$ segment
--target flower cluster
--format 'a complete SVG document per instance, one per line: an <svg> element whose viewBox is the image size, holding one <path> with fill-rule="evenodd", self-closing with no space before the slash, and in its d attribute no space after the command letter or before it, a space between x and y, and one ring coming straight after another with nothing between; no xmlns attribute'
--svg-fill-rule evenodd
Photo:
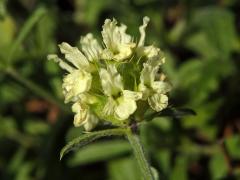
<svg viewBox="0 0 240 180"><path fill-rule="evenodd" d="M149 106L156 111L160 111L167 107L168 103L168 97L166 94L170 89L170 85L165 80L165 75L160 72L160 67L164 62L164 56L160 49L152 45L145 46L145 30L149 21L149 17L143 17L143 25L139 26L140 38L138 42L134 42L133 38L126 33L127 26L123 24L119 25L115 19L106 19L102 28L103 48L98 42L90 33L80 39L81 50L64 42L59 45L60 51L65 57L65 61L54 54L48 56L48 58L58 63L68 74L64 77L62 86L65 99L65 103L72 102L72 110L75 114L74 119L74 125L79 126L83 125L88 132L95 127L100 120L108 121L114 125L120 126L129 123L130 116L133 116L136 121L142 121L141 116Z"/></svg>

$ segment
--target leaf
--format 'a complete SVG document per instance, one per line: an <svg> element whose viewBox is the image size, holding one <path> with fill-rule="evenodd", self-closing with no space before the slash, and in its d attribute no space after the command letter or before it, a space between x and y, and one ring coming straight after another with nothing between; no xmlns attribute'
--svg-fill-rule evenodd
<svg viewBox="0 0 240 180"><path fill-rule="evenodd" d="M9 16L7 16L1 21L0 19L0 46L1 48L10 44L14 38L15 30L16 32L16 27L14 19ZM2 55L5 52L1 52Z"/></svg>
<svg viewBox="0 0 240 180"><path fill-rule="evenodd" d="M187 25L186 21L184 20L179 20L169 33L168 36L170 43L174 44L178 43L186 29Z"/></svg>
<svg viewBox="0 0 240 180"><path fill-rule="evenodd" d="M15 153L11 159L8 164L8 167L7 168L9 173L13 173L13 174L17 173L18 170L21 165L23 164L25 155L26 155L26 150L23 148L19 148Z"/></svg>
<svg viewBox="0 0 240 180"><path fill-rule="evenodd" d="M99 131L91 132L87 133L82 135L77 138L76 138L71 141L65 146L62 149L60 153L60 161L64 155L69 152L69 151L78 149L84 146L93 141L102 137L115 135L118 136L122 136L126 134L126 129L118 128L114 129L111 129Z"/></svg>
<svg viewBox="0 0 240 180"><path fill-rule="evenodd" d="M24 89L18 84L14 82L10 82L6 83L0 82L3 84L0 87L0 98L1 100L0 105L3 105L4 108L4 105L12 103L16 103L19 102L24 95Z"/></svg>
<svg viewBox="0 0 240 180"><path fill-rule="evenodd" d="M188 108L167 108L165 109L160 112L154 112L146 115L145 118L147 120L152 120L153 118L160 117L168 117L177 118L181 118L185 116L195 116L196 114L197 113L193 110Z"/></svg>
<svg viewBox="0 0 240 180"><path fill-rule="evenodd" d="M105 161L112 158L131 152L131 148L128 142L123 140L112 140L110 141L100 142L89 145L85 147L77 152L70 158L68 162L69 166L75 166L79 165L92 163L101 161Z"/></svg>
<svg viewBox="0 0 240 180"><path fill-rule="evenodd" d="M188 48L194 51L200 55L207 58L214 58L218 56L219 54L217 53L219 53L216 47L215 47L211 44L211 40L210 43L205 33L201 32L191 35L187 40L186 39L185 46Z"/></svg>
<svg viewBox="0 0 240 180"><path fill-rule="evenodd" d="M36 25L36 30L34 33L36 41L33 45L34 46L34 50L38 53L40 53L44 55L50 52L52 52L50 53L56 52L56 41L54 38L54 34L56 27L55 18L56 20L55 14L50 11L48 11L38 22Z"/></svg>
<svg viewBox="0 0 240 180"><path fill-rule="evenodd" d="M1 21L4 17L5 19L5 17L7 13L6 10L7 12L6 8L6 4L7 0L0 0L0 19Z"/></svg>
<svg viewBox="0 0 240 180"><path fill-rule="evenodd" d="M0 131L0 138L5 137L14 137L18 132L17 125L15 121L12 117L1 117L0 115L0 124L1 122Z"/></svg>
<svg viewBox="0 0 240 180"><path fill-rule="evenodd" d="M160 131L164 131L166 132L170 130L172 126L172 120L171 122L169 117L157 117L155 118L154 118L152 122L154 125L155 126L159 128L160 129L162 130Z"/></svg>
<svg viewBox="0 0 240 180"><path fill-rule="evenodd" d="M36 135L45 134L48 132L49 132L50 128L49 125L45 122L41 121L37 119L33 119L26 121L24 128L24 129L26 132L27 133L32 135Z"/></svg>
<svg viewBox="0 0 240 180"><path fill-rule="evenodd" d="M92 26L98 23L97 22L97 21L101 12L102 11L109 5L110 1L108 0L97 0L99 1L91 0L85 0L81 1L75 1L75 5L76 9L74 16L76 22L81 23L86 23Z"/></svg>
<svg viewBox="0 0 240 180"><path fill-rule="evenodd" d="M215 48L218 52L218 57L221 58L228 57L229 53L233 51L234 49L239 48L239 44L237 41L237 36L234 24L235 24L234 15L229 11L225 9L214 7L206 7L208 8L203 8L197 11L196 12L193 16L193 24L200 28L202 32L204 32L208 41L207 41L212 48ZM201 43L197 45L201 46Z"/></svg>
<svg viewBox="0 0 240 180"><path fill-rule="evenodd" d="M213 179L218 179L222 178L226 175L227 175L228 168L223 154L220 150L219 152L214 154L214 157L213 155L209 164L210 174L211 172L212 178Z"/></svg>
<svg viewBox="0 0 240 180"><path fill-rule="evenodd" d="M162 149L156 153L155 156L158 161L158 163L159 163L162 170L165 174L168 174L170 172L171 162L171 151L170 151L167 149Z"/></svg>
<svg viewBox="0 0 240 180"><path fill-rule="evenodd" d="M31 177L31 173L34 167L34 162L31 162L27 161L22 164L21 165L19 168L15 178L17 180L29 180L33 179Z"/></svg>
<svg viewBox="0 0 240 180"><path fill-rule="evenodd" d="M154 179L155 180L159 180L159 174L157 170L157 169L152 166L151 165L151 169Z"/></svg>
<svg viewBox="0 0 240 180"><path fill-rule="evenodd" d="M180 156L178 157L177 157L175 166L174 167L171 173L170 180L186 180L187 178L187 159L185 157L181 156Z"/></svg>
<svg viewBox="0 0 240 180"><path fill-rule="evenodd" d="M240 155L239 151L240 147L240 139L239 135L234 135L226 139L225 140L228 151L231 157L234 158L240 159Z"/></svg>
<svg viewBox="0 0 240 180"><path fill-rule="evenodd" d="M46 9L41 7L42 8L38 8L27 21L26 21L21 30L16 38L16 39L13 43L9 53L8 59L8 63L10 63L14 56L16 51L19 47L23 41L27 36L31 30L34 26L39 20L46 12Z"/></svg>
<svg viewBox="0 0 240 180"><path fill-rule="evenodd" d="M195 106L201 104L208 98L210 93L216 91L220 84L220 80L227 77L235 72L235 68L233 64L233 62L219 59L191 59L183 64L179 70L178 75L178 82L177 87L181 90L188 96L189 100L188 105Z"/></svg>
<svg viewBox="0 0 240 180"><path fill-rule="evenodd" d="M123 158L111 161L108 164L108 166L109 180L141 180L142 178L140 171L136 165L135 160L131 157L126 157L128 158Z"/></svg>
<svg viewBox="0 0 240 180"><path fill-rule="evenodd" d="M219 99L218 100L210 102L207 102L202 106L195 107L196 113L197 111L197 116L191 116L184 118L184 120L182 122L184 126L184 127L189 128L197 127L197 128L201 129L202 126L203 130L208 123L209 119L211 119L211 117L214 117L218 109L222 103L222 101L223 100Z"/></svg>

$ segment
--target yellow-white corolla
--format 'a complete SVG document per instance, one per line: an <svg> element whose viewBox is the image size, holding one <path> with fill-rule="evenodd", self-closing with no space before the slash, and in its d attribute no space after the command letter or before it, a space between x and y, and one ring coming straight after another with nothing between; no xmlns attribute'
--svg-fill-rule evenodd
<svg viewBox="0 0 240 180"><path fill-rule="evenodd" d="M129 118L130 115L134 113L137 108L136 101L142 98L142 93L128 90L124 90L122 79L121 75L118 73L116 67L113 65L108 65L106 69L101 68L100 70L100 74L101 82L104 94L108 97L108 99L103 111L106 115L114 115L117 119L121 120L125 120Z"/></svg>

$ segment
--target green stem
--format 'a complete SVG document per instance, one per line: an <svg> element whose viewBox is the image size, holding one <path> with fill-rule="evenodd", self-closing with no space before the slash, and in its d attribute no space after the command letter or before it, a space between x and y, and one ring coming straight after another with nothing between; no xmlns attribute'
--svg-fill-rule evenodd
<svg viewBox="0 0 240 180"><path fill-rule="evenodd" d="M16 69L11 68L7 68L5 72L13 78L24 85L36 94L45 99L49 102L59 107L62 111L69 112L69 111L65 105L50 94L42 88L33 82L28 79L24 77L15 70Z"/></svg>
<svg viewBox="0 0 240 180"><path fill-rule="evenodd" d="M147 159L142 145L138 136L139 135L134 134L130 129L127 133L127 137L133 149L134 154L137 161L139 165L144 178L144 180L154 180L154 178L152 173L150 164L149 164Z"/></svg>

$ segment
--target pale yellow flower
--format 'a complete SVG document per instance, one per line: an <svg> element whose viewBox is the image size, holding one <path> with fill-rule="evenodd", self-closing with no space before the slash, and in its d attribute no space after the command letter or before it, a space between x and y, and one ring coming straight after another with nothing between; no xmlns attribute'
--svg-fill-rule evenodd
<svg viewBox="0 0 240 180"><path fill-rule="evenodd" d="M130 35L126 34L126 29L127 29L126 25L122 24L119 26L117 26L117 22L114 18L112 21L110 19L106 19L104 23L102 33L103 41L106 47L103 52L102 54L102 58L105 59L119 61L125 60L125 59L130 57L132 55L133 51L133 49L136 45L133 41L132 37Z"/></svg>
<svg viewBox="0 0 240 180"><path fill-rule="evenodd" d="M59 45L61 53L65 55L65 61L60 58L56 55L49 55L47 59L53 59L58 65L69 73L64 77L62 86L65 102L73 102L72 111L75 113L74 118L74 124L76 127L83 126L86 131L90 131L98 124L100 119L108 121L115 125L120 126L130 122L130 116L137 116L136 112L137 108L142 109L141 105L147 105L156 111L160 111L167 107L168 103L168 98L167 94L172 87L162 78L165 75L161 72L162 76L159 75L160 66L165 62L164 56L160 49L152 45L145 45L146 32L146 28L150 20L148 17L143 17L143 24L139 27L140 37L138 43L134 43L132 37L126 33L127 26L123 24L118 25L116 20L106 19L103 26L102 35L104 48L102 48L96 39L90 33L80 39L81 48L73 47L65 42ZM142 101L137 103L140 99Z"/></svg>
<svg viewBox="0 0 240 180"><path fill-rule="evenodd" d="M164 58L160 58L160 56L154 56L145 63L142 71L140 77L140 83L138 87L139 91L143 93L143 98L144 100L148 99L149 104L153 110L154 109L156 111L160 111L168 106L168 98L165 94L170 91L171 87L169 83L160 80L156 80L156 78L159 68L160 65L164 63Z"/></svg>
<svg viewBox="0 0 240 180"><path fill-rule="evenodd" d="M114 115L117 119L121 120L125 120L129 118L130 115L134 113L137 108L136 101L142 98L142 93L123 89L122 77L120 75L117 71L116 67L114 65L110 65L109 64L108 69L100 69L100 74L102 86L105 95L108 96L108 100L104 108L103 112L107 115Z"/></svg>
<svg viewBox="0 0 240 180"><path fill-rule="evenodd" d="M75 114L76 113L74 117L74 125L75 127L84 126L85 130L88 131L92 130L97 124L99 121L99 120L94 114L90 112L90 110L89 106L85 104L80 101L76 101L72 106L72 110Z"/></svg>

